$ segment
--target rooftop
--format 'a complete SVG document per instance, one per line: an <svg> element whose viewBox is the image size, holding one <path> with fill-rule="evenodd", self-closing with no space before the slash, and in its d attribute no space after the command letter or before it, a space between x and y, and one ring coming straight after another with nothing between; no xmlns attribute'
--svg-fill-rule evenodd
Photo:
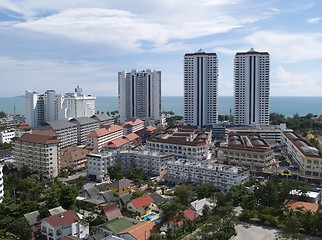
<svg viewBox="0 0 322 240"><path fill-rule="evenodd" d="M80 220L80 219L76 213L71 210L69 210L64 212L45 218L43 220L53 227L60 227L58 226L64 227L68 226Z"/></svg>
<svg viewBox="0 0 322 240"><path fill-rule="evenodd" d="M152 198L148 195L147 194L145 195L140 197L132 200L130 201L137 209L148 205L149 204L153 203L154 202L153 198Z"/></svg>

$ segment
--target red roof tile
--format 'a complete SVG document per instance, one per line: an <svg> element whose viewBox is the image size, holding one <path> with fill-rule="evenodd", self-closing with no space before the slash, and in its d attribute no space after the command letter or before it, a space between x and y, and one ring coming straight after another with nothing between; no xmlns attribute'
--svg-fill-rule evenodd
<svg viewBox="0 0 322 240"><path fill-rule="evenodd" d="M108 221L110 221L120 217L122 217L122 215L116 203L115 204L111 204L105 205L102 209L102 213L105 214L106 217Z"/></svg>
<svg viewBox="0 0 322 240"><path fill-rule="evenodd" d="M105 145L108 148L117 148L122 146L129 142L129 140L125 138L121 137L119 138L118 138L112 141Z"/></svg>
<svg viewBox="0 0 322 240"><path fill-rule="evenodd" d="M314 203L304 202L294 200L290 200L287 204L287 206L291 208L294 212L300 211L302 209L303 211L307 211L316 212L318 209L319 205Z"/></svg>
<svg viewBox="0 0 322 240"><path fill-rule="evenodd" d="M153 203L155 201L148 195L144 195L144 196L131 200L130 202L138 209L149 204Z"/></svg>
<svg viewBox="0 0 322 240"><path fill-rule="evenodd" d="M49 144L60 143L60 140L57 139L58 135L57 135L51 130L44 130L46 131L41 131L30 133L24 133L21 137L16 139L16 141L29 142L34 143L45 144Z"/></svg>
<svg viewBox="0 0 322 240"><path fill-rule="evenodd" d="M151 126L147 126L146 129L146 130L151 131L155 131L156 129L156 127L149 125Z"/></svg>
<svg viewBox="0 0 322 240"><path fill-rule="evenodd" d="M64 212L45 218L43 220L53 227L57 227L60 226L65 227L70 225L80 220L80 219L76 213L71 210L69 210Z"/></svg>
<svg viewBox="0 0 322 240"><path fill-rule="evenodd" d="M199 214L194 211L190 208L189 209L182 211L180 211L180 212L176 214L176 217L179 213L183 212L185 220L186 219L188 219L192 221L193 220L198 217L199 217ZM172 225L176 225L180 226L183 225L183 221L179 221L175 222L173 221L169 221L169 224Z"/></svg>
<svg viewBox="0 0 322 240"><path fill-rule="evenodd" d="M134 239L139 240L144 240L148 239L151 235L158 232L158 230L154 228L154 223L150 221L146 221L148 222L141 222L119 233L119 235L122 234L130 234Z"/></svg>
<svg viewBox="0 0 322 240"><path fill-rule="evenodd" d="M130 142L134 140L139 138L139 136L137 134L133 133L127 135L124 137L130 141Z"/></svg>
<svg viewBox="0 0 322 240"><path fill-rule="evenodd" d="M107 135L123 129L121 126L117 125L107 125L99 129L92 131L91 133L86 136L90 137L99 137Z"/></svg>

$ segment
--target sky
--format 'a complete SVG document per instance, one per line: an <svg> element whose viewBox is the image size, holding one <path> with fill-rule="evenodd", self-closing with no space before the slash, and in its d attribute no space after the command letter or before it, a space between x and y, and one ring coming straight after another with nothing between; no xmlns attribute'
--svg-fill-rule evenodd
<svg viewBox="0 0 322 240"><path fill-rule="evenodd" d="M202 48L206 52L216 52L218 57L219 77L218 95L223 96L233 96L233 62L236 52L247 51L252 47L258 51L267 51L270 55L270 96L322 96L322 0L163 0L50 0L0 0L0 97L23 96L26 90L35 90L40 93L52 88L58 93L73 92L77 85L83 88L85 94L97 96L117 96L117 74L120 71L142 70L149 69L162 71L162 96L183 96L183 58L185 53L193 53Z"/></svg>

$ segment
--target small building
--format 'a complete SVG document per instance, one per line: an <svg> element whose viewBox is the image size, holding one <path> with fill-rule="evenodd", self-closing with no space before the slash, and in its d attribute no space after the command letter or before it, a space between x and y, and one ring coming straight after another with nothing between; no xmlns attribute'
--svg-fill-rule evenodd
<svg viewBox="0 0 322 240"><path fill-rule="evenodd" d="M304 202L302 201L290 200L286 205L286 209L292 210L294 212L300 212L311 211L313 213L317 212L319 207L319 205L315 203ZM284 213L286 212L285 210Z"/></svg>
<svg viewBox="0 0 322 240"><path fill-rule="evenodd" d="M82 147L71 146L60 150L60 156L59 169L67 168L71 168L72 170L79 171L85 169L86 159L87 153L88 155L90 151Z"/></svg>
<svg viewBox="0 0 322 240"><path fill-rule="evenodd" d="M121 127L123 127L124 131L124 135L127 135L133 132L134 133L142 129L144 129L144 121L143 121L139 119L128 119L128 121L122 124Z"/></svg>
<svg viewBox="0 0 322 240"><path fill-rule="evenodd" d="M115 235L116 235L125 230L137 224L131 221L127 218L116 218L115 220L109 221L98 226L97 227L99 233L102 233L106 235L106 236Z"/></svg>
<svg viewBox="0 0 322 240"><path fill-rule="evenodd" d="M180 227L185 224L184 223L183 221L184 219L192 221L199 217L199 214L194 211L190 208L183 211L178 212L175 216L174 219L180 214L182 214L183 220L179 220L175 221L172 220L167 223L167 227L164 228L170 227ZM164 227L164 226L162 227L163 229Z"/></svg>
<svg viewBox="0 0 322 240"><path fill-rule="evenodd" d="M101 211L101 215L105 215L107 220L110 221L111 221L118 218L122 217L122 215L119 208L118 207L116 203L112 204L110 204L103 206Z"/></svg>
<svg viewBox="0 0 322 240"><path fill-rule="evenodd" d="M151 235L160 232L153 226L156 225L152 222L148 221L149 222L142 222L135 225L119 233L118 236L119 236L126 240L147 240Z"/></svg>
<svg viewBox="0 0 322 240"><path fill-rule="evenodd" d="M125 193L129 193L130 192L133 185L132 181L131 181L127 179L122 179L120 180L115 181L112 183L107 185L107 189L111 190L115 195L121 195Z"/></svg>
<svg viewBox="0 0 322 240"><path fill-rule="evenodd" d="M215 205L211 203L205 198L203 199L194 201L190 203L190 205L191 209L192 209L201 216L203 215L203 210L205 206L209 206L207 207L211 208Z"/></svg>
<svg viewBox="0 0 322 240"><path fill-rule="evenodd" d="M153 206L154 200L148 195L144 195L144 196L131 200L127 205L127 210L133 212L138 212L142 215L140 216L144 215L149 212L154 205Z"/></svg>
<svg viewBox="0 0 322 240"><path fill-rule="evenodd" d="M42 220L41 227L42 239L58 240L65 236L73 236L78 238L83 239L89 235L89 228L88 224L83 221L73 210L69 210L64 212L48 217Z"/></svg>

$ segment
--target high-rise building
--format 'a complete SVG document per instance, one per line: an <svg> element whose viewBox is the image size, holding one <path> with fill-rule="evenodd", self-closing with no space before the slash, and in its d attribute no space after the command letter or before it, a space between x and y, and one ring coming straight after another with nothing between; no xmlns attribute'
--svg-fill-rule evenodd
<svg viewBox="0 0 322 240"><path fill-rule="evenodd" d="M40 94L34 91L26 91L25 95L26 117L26 123L32 127L36 127L41 123L48 121L54 121L60 119L68 119L87 116L88 117L94 115L95 111L95 97L91 96L86 96L82 94L82 89L77 86L75 89L75 93L67 93L64 95L56 94L55 90L47 90L44 94Z"/></svg>
<svg viewBox="0 0 322 240"><path fill-rule="evenodd" d="M195 125L200 127L212 125L212 126L216 125L218 114L218 62L216 53L206 53L200 49L198 52L185 54L184 59L184 121L185 125Z"/></svg>
<svg viewBox="0 0 322 240"><path fill-rule="evenodd" d="M252 48L247 52L240 52L236 53L234 63L234 104L235 108L234 117L234 121L236 125L269 125L269 95L270 85L269 81L270 75L270 58L268 52L257 52Z"/></svg>
<svg viewBox="0 0 322 240"><path fill-rule="evenodd" d="M142 71L132 70L131 72L127 72L123 71L118 73L118 101L119 107L120 123L124 123L127 119L132 118L138 118L142 120L149 121L155 121L160 120L161 110L161 71L159 71L147 69L146 71Z"/></svg>

